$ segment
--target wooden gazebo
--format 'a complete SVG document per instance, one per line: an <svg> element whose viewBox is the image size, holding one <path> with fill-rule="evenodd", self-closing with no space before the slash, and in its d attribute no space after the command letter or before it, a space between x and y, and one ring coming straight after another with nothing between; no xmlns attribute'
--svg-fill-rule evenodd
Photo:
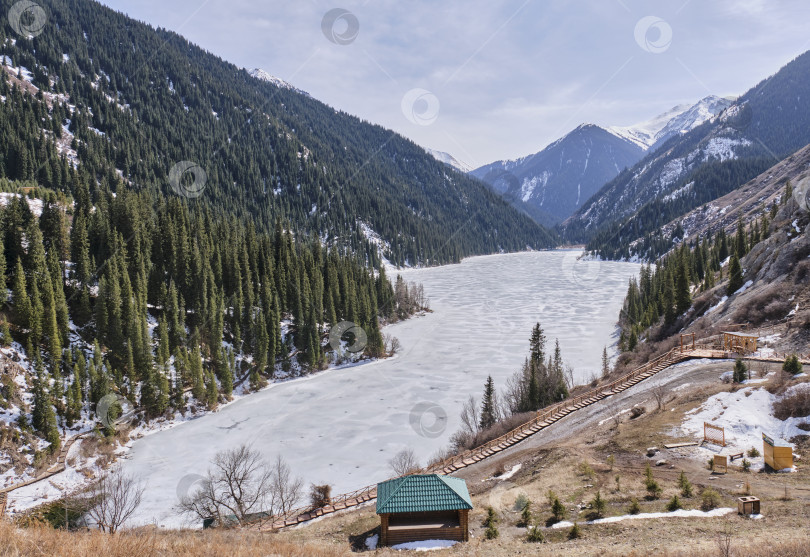
<svg viewBox="0 0 810 557"><path fill-rule="evenodd" d="M435 474L412 475L394 479L378 484L376 512L381 518L381 528L380 545L385 546L409 542L439 539L444 540L467 541L469 537L469 528L468 515L472 505L466 482L462 479Z"/></svg>
<svg viewBox="0 0 810 557"><path fill-rule="evenodd" d="M756 352L757 350L758 335L735 332L723 332L723 351L741 354L748 354Z"/></svg>

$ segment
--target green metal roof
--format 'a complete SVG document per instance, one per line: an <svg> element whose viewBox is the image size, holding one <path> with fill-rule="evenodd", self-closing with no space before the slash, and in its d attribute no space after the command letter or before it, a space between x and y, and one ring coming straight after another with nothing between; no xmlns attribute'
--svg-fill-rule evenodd
<svg viewBox="0 0 810 557"><path fill-rule="evenodd" d="M394 479L379 483L377 487L377 493L376 514L415 512L444 511L466 509L473 509L466 483L463 479L434 474L412 475Z"/></svg>

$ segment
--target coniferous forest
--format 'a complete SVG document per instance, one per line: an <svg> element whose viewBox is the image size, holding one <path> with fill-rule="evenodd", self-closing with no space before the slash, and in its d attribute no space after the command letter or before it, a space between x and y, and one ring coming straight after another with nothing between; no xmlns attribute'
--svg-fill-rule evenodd
<svg viewBox="0 0 810 557"><path fill-rule="evenodd" d="M554 246L556 236L513 209L481 183L438 162L417 145L392 132L336 110L298 91L265 82L189 43L179 35L144 25L91 1L50 0L42 3L48 26L34 38L18 37L5 19L0 26L1 51L6 67L30 70L30 85L40 89L32 120L17 130L21 115L3 121L5 155L0 174L16 180L36 179L39 183L67 193L59 156L75 151L83 169L113 194L124 188L176 196L168 179L173 166L185 160L199 166L208 177L196 200L225 215L255 222L258 230L272 230L275 220L285 219L292 231L348 248L377 264L380 257L360 226L367 225L386 243L383 255L396 265L453 263L468 255ZM0 5L6 12L13 2L4 0ZM59 149L52 146L53 140L64 143Z"/></svg>
<svg viewBox="0 0 810 557"><path fill-rule="evenodd" d="M214 408L242 384L256 390L273 378L314 371L345 357L326 341L331 327L346 320L366 333L365 357L380 357L396 349L380 333L381 324L406 318L427 305L424 290L388 279L381 258L396 264L439 264L482 253L552 246L553 235L514 210L480 183L446 167L407 139L321 104L304 93L263 82L167 31L153 29L91 1L42 1L48 28L27 38L15 32L5 17L0 25L0 189L3 206L0 210L0 292L10 292L1 309L0 336L35 367L31 421L22 413L20 427L49 440L51 453L59 446L59 430L93 416L99 401L111 391L128 400L145 420L188 408ZM188 160L203 169L205 179L189 186L190 172L172 183L172 167ZM2 385L0 404L20 402L21 388L11 383ZM3 14L14 3L2 1Z"/></svg>

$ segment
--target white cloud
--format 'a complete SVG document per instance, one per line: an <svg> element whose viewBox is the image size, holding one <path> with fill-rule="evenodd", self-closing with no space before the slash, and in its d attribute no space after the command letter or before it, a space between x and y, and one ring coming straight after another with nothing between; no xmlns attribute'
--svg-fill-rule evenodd
<svg viewBox="0 0 810 557"><path fill-rule="evenodd" d="M321 32L321 18L334 4L320 0L305 2L222 0L174 0L169 7L163 0L101 0L142 20L180 32L192 41L238 65L261 68L288 81L333 106L395 130L428 147L444 150L481 164L532 152L585 121L609 125L643 120L680 102L694 101L708 94L741 93L809 47L803 27L810 16L810 5L804 0L720 0L713 2L651 0L575 3L561 0L492 2L467 0L384 2L349 0L341 5L355 14L361 26L356 41L345 47L328 42ZM415 126L402 116L400 104L403 93L417 87L433 92L441 103L440 115L431 126ZM673 28L671 47L661 54L646 53L636 44L633 32L638 19L652 14L662 18Z"/></svg>

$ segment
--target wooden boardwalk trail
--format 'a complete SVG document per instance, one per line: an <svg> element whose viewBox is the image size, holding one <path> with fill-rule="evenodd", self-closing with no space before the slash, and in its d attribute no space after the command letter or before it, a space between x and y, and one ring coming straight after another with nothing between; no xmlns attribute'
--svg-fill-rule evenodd
<svg viewBox="0 0 810 557"><path fill-rule="evenodd" d="M611 382L597 387L583 394L566 400L538 412L536 417L502 436L476 448L448 458L432 465L427 469L426 473L450 474L494 455L545 429L573 412L591 405L611 396L622 392L667 368L682 361L695 358L722 359L730 358L730 354L709 345L701 344L691 349L678 347ZM248 527L264 530L274 530L303 523L316 518L360 505L376 498L376 484L334 498L330 504L318 509L295 509L280 515L272 516Z"/></svg>
<svg viewBox="0 0 810 557"><path fill-rule="evenodd" d="M15 490L47 479L65 470L67 455L70 449L75 442L81 438L87 435L87 433L72 436L62 447L53 466L35 477L23 482L4 488L0 488L0 509L5 510L5 503L8 493ZM0 517L3 517L3 512L0 512Z"/></svg>

